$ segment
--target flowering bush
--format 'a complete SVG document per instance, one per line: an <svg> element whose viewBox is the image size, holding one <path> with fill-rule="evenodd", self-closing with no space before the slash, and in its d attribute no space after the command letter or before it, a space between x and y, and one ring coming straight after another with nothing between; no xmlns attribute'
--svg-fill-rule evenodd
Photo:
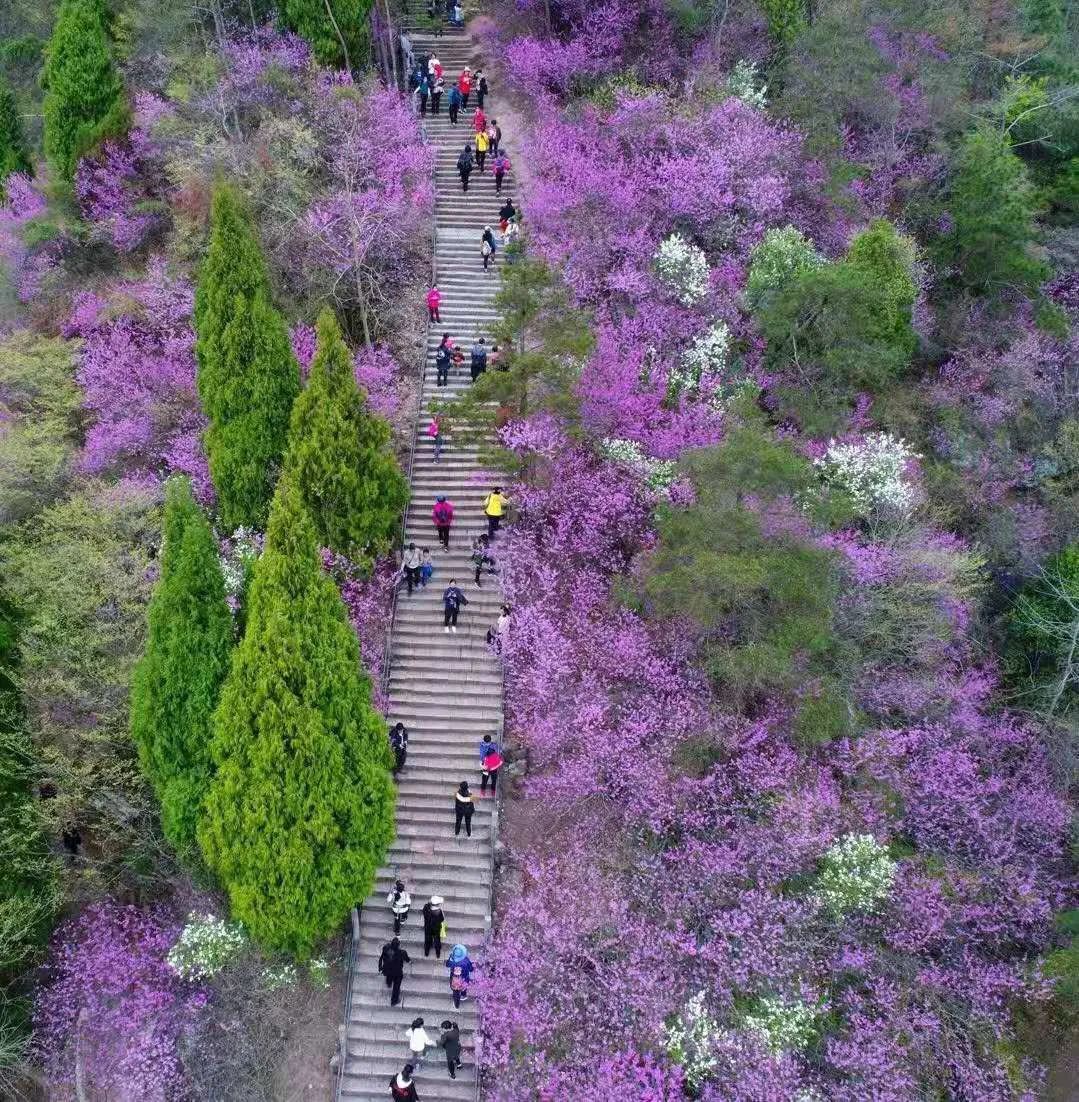
<svg viewBox="0 0 1079 1102"><path fill-rule="evenodd" d="M854 911L870 911L888 896L893 886L897 866L884 847L870 834L849 834L839 839L825 852L816 888L817 896L827 908L838 914Z"/></svg>
<svg viewBox="0 0 1079 1102"><path fill-rule="evenodd" d="M106 1097L122 1102L170 1102L184 1093L184 1082L179 1057L180 1040L196 1026L207 999L206 992L178 975L168 962L168 953L181 931L163 912L136 908L107 900L93 905L62 926L55 935L34 1010L34 1042L54 1098L73 1101L81 1097Z"/></svg>
<svg viewBox="0 0 1079 1102"><path fill-rule="evenodd" d="M729 365L732 332L724 321L717 321L703 334L695 339L682 355L681 370L673 369L669 374L669 384L675 393L696 391L704 374L719 374Z"/></svg>
<svg viewBox="0 0 1079 1102"><path fill-rule="evenodd" d="M760 84L756 64L741 58L736 63L728 76L726 85L728 93L751 107L763 111L767 106L767 85Z"/></svg>
<svg viewBox="0 0 1079 1102"><path fill-rule="evenodd" d="M757 1000L755 1006L744 1015L743 1022L745 1028L758 1035L767 1047L775 1054L791 1051L796 1052L802 1050L814 1039L818 1026L819 1012L817 1008L801 1001L790 1000L774 996L764 996Z"/></svg>
<svg viewBox="0 0 1079 1102"><path fill-rule="evenodd" d="M169 964L178 975L187 980L210 979L229 963L248 943L241 925L228 922L211 914L191 913L178 939L169 951L167 958Z"/></svg>
<svg viewBox="0 0 1079 1102"><path fill-rule="evenodd" d="M825 483L844 492L860 515L867 516L877 511L904 513L912 509L917 500L917 489L910 479L910 466L920 457L911 451L904 441L882 432L868 434L860 444L840 444L832 439L824 456L814 460Z"/></svg>
<svg viewBox="0 0 1079 1102"><path fill-rule="evenodd" d="M608 458L634 471L641 476L646 484L652 491L662 494L668 490L676 477L676 463L668 460L661 460L645 456L638 444L631 440L606 438L603 442L603 449Z"/></svg>
<svg viewBox="0 0 1079 1102"><path fill-rule="evenodd" d="M714 1050L716 1042L723 1034L723 1030L717 1021L707 1010L704 992L700 991L689 999L685 1006L666 1028L665 1033L667 1053L671 1061L683 1069L687 1084L697 1091L717 1066L717 1060Z"/></svg>
<svg viewBox="0 0 1079 1102"><path fill-rule="evenodd" d="M699 302L708 294L710 271L706 256L701 249L687 241L679 234L672 234L661 243L654 256L655 269L659 277L683 305L690 306Z"/></svg>
<svg viewBox="0 0 1079 1102"><path fill-rule="evenodd" d="M753 303L767 292L777 290L794 276L823 266L826 261L800 231L791 224L783 227L769 229L760 242L752 251L746 285L746 298Z"/></svg>

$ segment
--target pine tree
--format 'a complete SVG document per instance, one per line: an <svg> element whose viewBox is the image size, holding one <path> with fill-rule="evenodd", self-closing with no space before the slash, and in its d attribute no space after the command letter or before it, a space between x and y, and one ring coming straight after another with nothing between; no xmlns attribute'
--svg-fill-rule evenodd
<svg viewBox="0 0 1079 1102"><path fill-rule="evenodd" d="M1034 218L1037 198L1024 165L1011 149L1004 135L984 130L971 133L964 140L958 153L948 210L954 223L954 229L943 244L944 260L957 266L959 282L982 294L1012 287L1029 291L1045 278L1046 268L1030 254L1035 235Z"/></svg>
<svg viewBox="0 0 1079 1102"><path fill-rule="evenodd" d="M373 0L282 0L281 17L283 24L304 38L321 64L350 68L363 66L370 49L369 21Z"/></svg>
<svg viewBox="0 0 1079 1102"><path fill-rule="evenodd" d="M207 863L229 892L233 913L263 946L304 955L335 929L351 907L369 892L393 835L394 788L388 772L390 757L383 721L372 705L370 683L361 666L358 644L335 585L322 569L314 526L293 481L285 476L279 483L272 506L264 553L256 566L250 592L246 633L236 650L214 719L213 755L216 771L207 796L198 836Z"/></svg>
<svg viewBox="0 0 1079 1102"><path fill-rule="evenodd" d="M33 176L33 167L20 121L14 92L6 81L0 76L0 201L3 201L5 194L4 187L7 177L16 172Z"/></svg>
<svg viewBox="0 0 1079 1102"><path fill-rule="evenodd" d="M101 5L97 0L62 0L46 54L44 73L45 96L43 105L45 154L61 179L72 181L79 159L105 137L123 133L129 124L129 113L121 79L114 65Z"/></svg>
<svg viewBox="0 0 1079 1102"><path fill-rule="evenodd" d="M357 385L349 352L332 311L325 308L317 322L317 347L306 387L293 407L285 472L301 490L321 543L366 564L391 545L403 510L408 500L408 487L390 447L391 433L387 423L367 409L365 393Z"/></svg>
<svg viewBox="0 0 1079 1102"><path fill-rule="evenodd" d="M200 276L195 305L199 394L210 423L204 439L210 470L217 493L221 526L230 531L243 525L263 528L286 443L291 407L299 389L299 375L283 317L271 306L269 279L263 255L246 212L232 188L221 187L214 194L209 248Z"/></svg>
<svg viewBox="0 0 1079 1102"><path fill-rule="evenodd" d="M160 800L163 829L169 841L181 856L193 854L198 813L211 775L210 746L212 718L220 686L227 672L233 629L213 531L192 495L189 479L173 478L166 491L162 572L149 607L149 632L146 650L134 671L131 693L131 730L143 768Z"/></svg>
<svg viewBox="0 0 1079 1102"><path fill-rule="evenodd" d="M847 263L854 266L876 293L878 307L874 314L881 339L910 354L915 349L916 337L913 328L913 309L917 296L915 273L917 251L915 243L909 238L899 233L891 223L883 219L876 219L869 227L855 236L848 250Z"/></svg>

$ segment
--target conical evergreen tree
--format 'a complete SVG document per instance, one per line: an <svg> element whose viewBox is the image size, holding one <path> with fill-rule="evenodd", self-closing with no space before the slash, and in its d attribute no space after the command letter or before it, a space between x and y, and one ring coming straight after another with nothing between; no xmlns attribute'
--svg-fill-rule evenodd
<svg viewBox="0 0 1079 1102"><path fill-rule="evenodd" d="M79 158L90 150L104 137L123 133L128 127L130 117L121 79L114 65L100 0L62 0L46 53L44 72L45 95L43 105L45 154L60 178L69 181L73 179Z"/></svg>
<svg viewBox="0 0 1079 1102"><path fill-rule="evenodd" d="M366 564L391 545L408 497L408 485L390 448L391 434L388 424L367 408L365 395L356 382L350 354L332 310L326 308L317 321L317 347L306 387L294 405L284 470L301 491L321 543Z"/></svg>
<svg viewBox="0 0 1079 1102"><path fill-rule="evenodd" d="M4 186L8 176L16 172L33 176L33 167L19 117L15 96L9 84L0 75L0 202L5 198Z"/></svg>
<svg viewBox="0 0 1079 1102"><path fill-rule="evenodd" d="M231 647L232 625L215 541L210 525L192 497L190 482L184 478L173 478L166 490L165 539L161 576L150 604L148 645L134 672L131 693L131 731L145 772L160 799L163 831L180 855L193 855L198 814L211 774L210 743L213 714L221 684L227 672Z"/></svg>
<svg viewBox="0 0 1079 1102"><path fill-rule="evenodd" d="M209 250L200 275L195 304L199 393L210 424L204 439L211 473L218 497L219 516L223 528L230 531L240 526L264 527L287 438L290 412L300 386L298 367L292 353L284 320L270 303L269 280L263 255L244 208L232 188L220 187L214 194Z"/></svg>
<svg viewBox="0 0 1079 1102"><path fill-rule="evenodd" d="M234 914L265 947L305 954L333 931L350 909L369 892L393 835L394 788L388 772L391 761L382 718L372 705L370 683L361 666L358 643L335 585L322 569L314 527L293 480L283 476L276 491L263 554L255 569L249 596L247 630L234 656L214 719L213 757L216 767L198 834L204 857L228 891Z"/></svg>

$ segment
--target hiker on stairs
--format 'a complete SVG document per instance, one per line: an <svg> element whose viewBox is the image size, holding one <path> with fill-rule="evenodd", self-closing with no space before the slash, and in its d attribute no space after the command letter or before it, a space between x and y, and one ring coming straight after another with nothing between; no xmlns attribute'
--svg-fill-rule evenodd
<svg viewBox="0 0 1079 1102"><path fill-rule="evenodd" d="M456 633L458 616L461 606L469 603L467 598L461 589L456 585L456 579L451 579L450 583L443 595L444 613L444 631Z"/></svg>
<svg viewBox="0 0 1079 1102"><path fill-rule="evenodd" d="M458 114L462 104L462 97L459 89L456 84L451 87L448 96L448 104L449 120L452 125L457 125L458 119Z"/></svg>
<svg viewBox="0 0 1079 1102"><path fill-rule="evenodd" d="M464 823L467 837L471 838L471 823L474 810L474 798L471 793L467 781L462 781L459 786L454 798L455 824L454 836L459 836L462 823Z"/></svg>
<svg viewBox="0 0 1079 1102"><path fill-rule="evenodd" d="M441 1024L441 1032L437 1045L444 1050L450 1078L456 1079L456 1070L462 1066L461 1053L460 1030L456 1022L446 1018Z"/></svg>
<svg viewBox="0 0 1079 1102"><path fill-rule="evenodd" d="M443 911L443 897L434 894L422 909L424 928L424 957L429 956L431 949L435 950L436 960L441 958L442 941L446 925L445 915Z"/></svg>
<svg viewBox="0 0 1079 1102"><path fill-rule="evenodd" d="M454 513L453 505L445 496L439 495L431 513L440 544L444 550L449 551L449 539Z"/></svg>
<svg viewBox="0 0 1079 1102"><path fill-rule="evenodd" d="M390 1080L390 1097L396 1102L420 1102L413 1077L414 1069L412 1063L406 1063L399 1074Z"/></svg>
<svg viewBox="0 0 1079 1102"><path fill-rule="evenodd" d="M396 781L399 772L405 767L407 755L407 748L409 736L408 731L404 724L399 721L389 731L389 740L391 749L394 755L395 763L393 769L393 776Z"/></svg>
<svg viewBox="0 0 1079 1102"><path fill-rule="evenodd" d="M401 926L407 919L411 904L410 896L403 881L397 878L394 888L387 895L387 901L394 919L394 934L400 934Z"/></svg>
<svg viewBox="0 0 1079 1102"><path fill-rule="evenodd" d="M378 963L378 970L384 977L386 986L391 988L391 1007L400 1002L401 985L403 978L404 963L411 963L409 955L400 945L399 939L395 936L382 949Z"/></svg>
<svg viewBox="0 0 1079 1102"><path fill-rule="evenodd" d="M469 178L473 170L473 160L472 147L470 144L466 144L457 161L457 168L462 184L462 192L467 195Z"/></svg>

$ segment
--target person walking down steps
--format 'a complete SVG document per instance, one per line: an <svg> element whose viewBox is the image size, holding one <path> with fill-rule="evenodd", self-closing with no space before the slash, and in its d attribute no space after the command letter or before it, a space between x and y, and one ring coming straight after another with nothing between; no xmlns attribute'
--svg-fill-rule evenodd
<svg viewBox="0 0 1079 1102"><path fill-rule="evenodd" d="M485 162L490 143L485 130L481 130L475 134L475 158L476 164L481 174L485 172Z"/></svg>
<svg viewBox="0 0 1079 1102"><path fill-rule="evenodd" d="M390 1080L390 1098L396 1102L419 1102L419 1098L413 1077L414 1069L412 1063L406 1063L400 1072Z"/></svg>
<svg viewBox="0 0 1079 1102"><path fill-rule="evenodd" d="M462 1067L461 1052L460 1030L456 1022L448 1019L442 1021L438 1046L444 1050L450 1079L456 1079L456 1071Z"/></svg>
<svg viewBox="0 0 1079 1102"><path fill-rule="evenodd" d="M498 771L503 761L500 749L496 741L485 735L479 744L479 758L481 769L481 796L486 795L487 787L490 782L492 797L496 792Z"/></svg>
<svg viewBox="0 0 1079 1102"><path fill-rule="evenodd" d="M462 105L462 96L458 87L455 83L451 88L448 94L447 100L449 120L452 125L457 125L459 112Z"/></svg>
<svg viewBox="0 0 1079 1102"><path fill-rule="evenodd" d="M399 721L390 729L389 736L390 747L394 755L394 765L392 774L395 781L405 766L407 757L407 748L409 736L408 731L404 724Z"/></svg>
<svg viewBox="0 0 1079 1102"><path fill-rule="evenodd" d="M440 313L441 293L437 286L432 286L428 292L426 298L429 315L429 320L435 322L441 322Z"/></svg>
<svg viewBox="0 0 1079 1102"><path fill-rule="evenodd" d="M467 947L459 944L454 946L449 955L445 964L449 972L450 988L455 1008L459 1008L462 1000L468 998L467 993L472 973L475 967L468 955Z"/></svg>
<svg viewBox="0 0 1079 1102"><path fill-rule="evenodd" d="M484 513L488 522L488 534L490 541L494 540L498 531L507 506L510 502L502 493L501 487L497 486L484 498Z"/></svg>
<svg viewBox="0 0 1079 1102"><path fill-rule="evenodd" d="M449 541L454 512L452 503L448 501L446 497L439 495L436 499L432 512L432 518L440 545L444 550L448 551L450 546Z"/></svg>
<svg viewBox="0 0 1079 1102"><path fill-rule="evenodd" d="M444 614L444 631L456 633L458 616L462 606L469 603L467 598L461 589L457 586L456 579L451 579L449 585L444 592L443 596Z"/></svg>
<svg viewBox="0 0 1079 1102"><path fill-rule="evenodd" d="M405 577L408 596L412 595L414 588L420 581L420 572L422 564L422 553L415 543L410 542L403 554L402 561L402 567Z"/></svg>

